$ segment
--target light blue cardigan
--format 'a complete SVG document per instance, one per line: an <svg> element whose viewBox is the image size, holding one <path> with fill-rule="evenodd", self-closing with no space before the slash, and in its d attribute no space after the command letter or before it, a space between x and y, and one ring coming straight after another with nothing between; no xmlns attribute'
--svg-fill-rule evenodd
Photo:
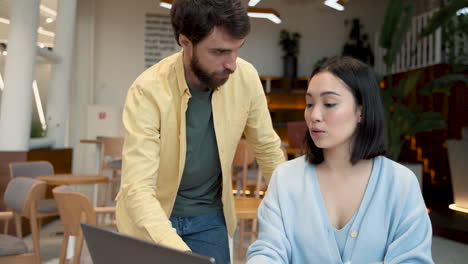
<svg viewBox="0 0 468 264"><path fill-rule="evenodd" d="M247 254L248 264L280 263L308 264L313 263L326 264L343 263L347 264L382 263L433 263L431 255L432 230L431 225L416 177L409 169L382 156L374 158L372 172L362 201L350 230L345 246L342 258L338 248L330 221L322 199L314 165L309 165L304 156L280 165L273 174L266 196L260 206L258 214L259 224L259 239L249 247Z"/></svg>

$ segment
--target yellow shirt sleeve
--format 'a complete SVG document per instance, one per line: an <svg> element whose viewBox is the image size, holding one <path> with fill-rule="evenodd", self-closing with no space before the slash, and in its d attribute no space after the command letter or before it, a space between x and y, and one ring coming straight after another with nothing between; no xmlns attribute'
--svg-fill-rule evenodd
<svg viewBox="0 0 468 264"><path fill-rule="evenodd" d="M148 82L138 81L130 88L123 114L123 121L126 132L125 143L123 149L123 162L121 188L117 200L116 217L119 231L143 239L184 251L191 250L177 234L157 198L157 191L156 184L160 162L160 113L156 99L152 92L155 88L155 81Z"/></svg>

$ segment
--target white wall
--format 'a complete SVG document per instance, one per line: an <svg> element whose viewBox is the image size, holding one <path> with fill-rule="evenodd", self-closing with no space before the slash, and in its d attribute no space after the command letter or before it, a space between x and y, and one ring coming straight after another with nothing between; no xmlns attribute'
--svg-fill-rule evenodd
<svg viewBox="0 0 468 264"><path fill-rule="evenodd" d="M323 5L323 0L308 1L304 0L262 0L258 7L272 7L279 12L283 22L278 25L262 19L252 19L252 32L241 52L241 56L254 64L261 75L282 76L282 51L278 44L280 29L301 33L300 51L298 65L298 76L309 76L316 61L326 56L340 55L342 48L348 37L351 28L344 26L344 19L359 18L364 26L362 32L368 33L372 44L373 37L379 30L383 19L385 7L384 1L366 0L350 0L344 12L336 11Z"/></svg>
<svg viewBox="0 0 468 264"><path fill-rule="evenodd" d="M278 43L280 29L286 29L299 32L302 36L299 59L299 76L308 76L314 63L325 56L339 55L343 46L347 39L351 27L344 27L344 20L358 17L364 25L363 31L369 34L371 40L380 27L385 7L384 1L364 0L351 0L343 13L324 6L322 1L262 0L258 7L270 7L276 9L281 15L283 23L278 25L263 19L252 19L252 30L245 45L241 51L241 56L255 65L261 75L282 76L281 50ZM159 7L156 0L139 0L137 5L135 1L119 0L100 0L96 2L95 17L95 86L94 97L97 104L123 105L127 89L140 72L144 70L144 17L146 12L156 12L168 14L169 10Z"/></svg>

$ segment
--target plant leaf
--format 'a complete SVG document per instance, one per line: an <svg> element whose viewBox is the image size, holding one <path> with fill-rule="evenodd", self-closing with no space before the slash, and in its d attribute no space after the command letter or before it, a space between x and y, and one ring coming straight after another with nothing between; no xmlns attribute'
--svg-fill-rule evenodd
<svg viewBox="0 0 468 264"><path fill-rule="evenodd" d="M389 0L386 10L384 21L381 29L381 33L379 41L380 46L386 49L390 48L393 36L398 26L403 9L403 0Z"/></svg>
<svg viewBox="0 0 468 264"><path fill-rule="evenodd" d="M432 80L422 88L419 92L424 95L430 95L435 92L441 92L450 95L451 85L449 85L458 81L463 81L467 86L468 84L468 75L464 74L448 74L433 80Z"/></svg>
<svg viewBox="0 0 468 264"><path fill-rule="evenodd" d="M437 30L441 26L445 25L455 16L457 11L463 8L468 6L468 0L451 0L448 4L435 13L428 22L427 26L423 29L421 33L417 38L420 39L431 34Z"/></svg>
<svg viewBox="0 0 468 264"><path fill-rule="evenodd" d="M402 44L405 40L407 33L411 27L412 19L414 11L413 4L410 2L405 4L402 15L401 15L396 28L393 33L390 46L387 50L387 52L384 57L385 62L388 70L390 70L392 65L393 65L396 57L402 46Z"/></svg>
<svg viewBox="0 0 468 264"><path fill-rule="evenodd" d="M420 115L418 119L412 124L408 133L413 134L421 132L428 132L433 130L442 129L446 127L446 123L441 114L436 112L425 112L421 115Z"/></svg>
<svg viewBox="0 0 468 264"><path fill-rule="evenodd" d="M404 78L398 83L398 85L395 90L394 95L396 97L400 99L402 99L406 98L409 93L414 89L421 75L421 70L417 70L417 71L406 74Z"/></svg>

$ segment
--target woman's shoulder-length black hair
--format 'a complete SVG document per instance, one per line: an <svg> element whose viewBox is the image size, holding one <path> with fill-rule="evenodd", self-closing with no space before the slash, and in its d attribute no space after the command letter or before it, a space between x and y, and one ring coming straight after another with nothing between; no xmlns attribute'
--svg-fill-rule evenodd
<svg viewBox="0 0 468 264"><path fill-rule="evenodd" d="M344 82L353 95L357 106L362 106L362 113L361 120L356 129L352 146L350 162L354 165L360 160L373 158L377 156L385 154L385 130L384 111L380 95L379 87L373 70L366 64L356 59L345 56L340 56L328 59L317 65L312 72L311 79L317 74L323 72L329 72ZM304 148L307 161L313 164L319 164L324 161L323 150L315 145L308 130L304 140Z"/></svg>

